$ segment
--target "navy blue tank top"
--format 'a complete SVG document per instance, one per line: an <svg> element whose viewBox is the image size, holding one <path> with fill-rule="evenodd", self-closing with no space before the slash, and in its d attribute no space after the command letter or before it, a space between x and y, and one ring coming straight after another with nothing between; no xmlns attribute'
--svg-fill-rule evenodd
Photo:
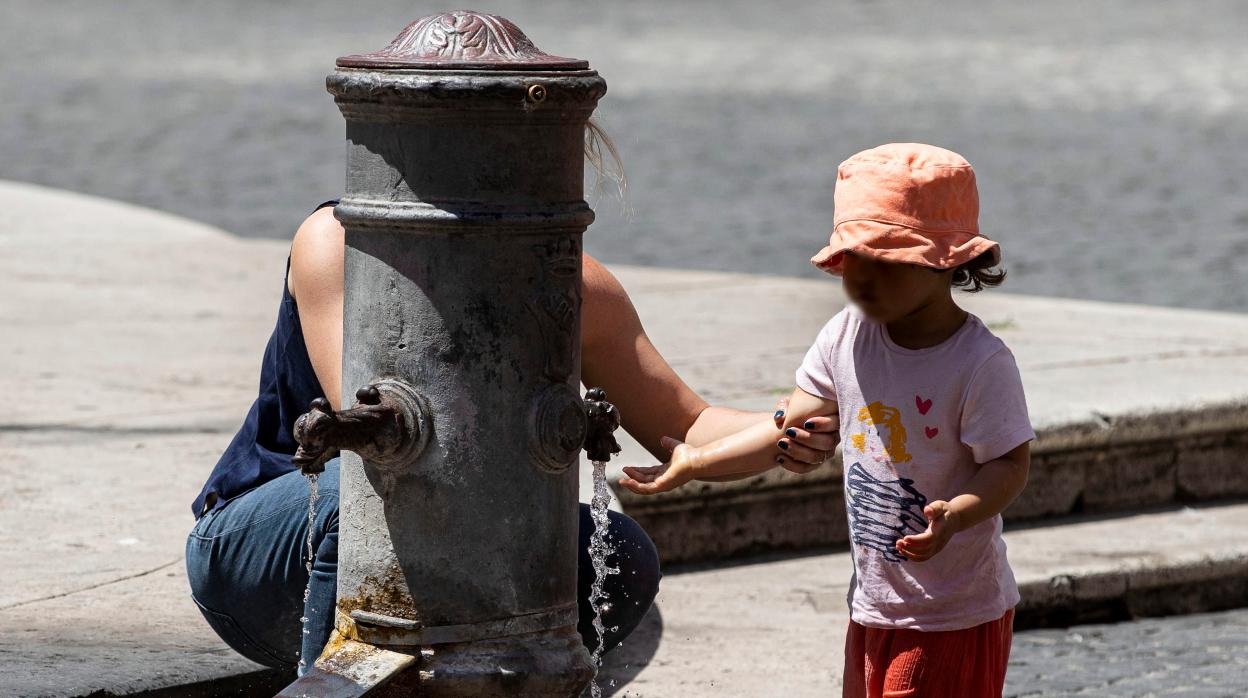
<svg viewBox="0 0 1248 698"><path fill-rule="evenodd" d="M243 424L220 458L191 508L197 519L209 510L274 478L296 469L291 460L299 445L293 438L293 426L298 417L307 411L313 399L325 396L308 356L295 299L291 296L284 280L282 297L275 326L264 352L259 383L259 395L251 406ZM314 210L338 204L337 199L320 203ZM288 254L285 277L289 276L290 258Z"/></svg>

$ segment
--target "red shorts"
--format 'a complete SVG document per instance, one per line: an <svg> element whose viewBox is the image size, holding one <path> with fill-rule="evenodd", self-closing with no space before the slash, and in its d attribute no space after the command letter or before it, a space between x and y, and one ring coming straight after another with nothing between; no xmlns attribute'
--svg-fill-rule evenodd
<svg viewBox="0 0 1248 698"><path fill-rule="evenodd" d="M885 629L866 627L850 619L846 642L842 698L999 698L1002 693L1011 644L1014 611L1011 607L1001 618L965 629L949 631L923 631L911 629Z"/></svg>

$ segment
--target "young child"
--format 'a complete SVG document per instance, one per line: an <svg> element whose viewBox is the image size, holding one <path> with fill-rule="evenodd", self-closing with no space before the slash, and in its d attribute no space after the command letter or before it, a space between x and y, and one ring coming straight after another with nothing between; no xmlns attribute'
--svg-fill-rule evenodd
<svg viewBox="0 0 1248 698"><path fill-rule="evenodd" d="M958 154L928 144L892 143L858 153L840 164L835 191L835 221L829 244L810 260L841 279L850 304L825 324L796 372L796 385L780 428L770 420L697 448L676 442L668 464L627 469L619 484L643 495L672 489L692 480L755 472L783 463L792 440L810 417L837 415L843 440L844 486L854 572L847 598L850 611L843 684L845 697L911 696L972 698L1001 696L1012 637L1013 610L1020 598L1001 534L1001 512L1026 485L1030 443L1034 436L1014 355L976 316L958 307L951 296L953 285L973 291L1002 282L1000 246L978 232L978 197L973 167Z"/></svg>

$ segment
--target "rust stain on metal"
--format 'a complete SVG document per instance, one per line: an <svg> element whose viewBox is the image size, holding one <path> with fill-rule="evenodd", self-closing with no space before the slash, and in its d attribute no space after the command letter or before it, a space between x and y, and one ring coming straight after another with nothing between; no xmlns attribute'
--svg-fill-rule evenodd
<svg viewBox="0 0 1248 698"><path fill-rule="evenodd" d="M321 664L323 660L328 658L341 650L348 642L351 638L347 637L337 626L331 633L330 637L317 660L316 664Z"/></svg>
<svg viewBox="0 0 1248 698"><path fill-rule="evenodd" d="M349 616L352 611L359 610L408 620L419 621L419 617L413 607L414 603L408 590L405 576L397 564L393 564L384 577L379 578L374 575L365 576L356 593L350 597L340 598L337 605L341 612Z"/></svg>

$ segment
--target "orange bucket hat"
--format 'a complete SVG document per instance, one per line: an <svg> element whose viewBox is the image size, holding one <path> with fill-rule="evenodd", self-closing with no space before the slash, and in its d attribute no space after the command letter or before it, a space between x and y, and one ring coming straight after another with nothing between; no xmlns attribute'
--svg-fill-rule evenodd
<svg viewBox="0 0 1248 698"><path fill-rule="evenodd" d="M988 251L995 265L1001 262L1000 244L980 234L978 224L979 202L974 169L963 157L947 149L921 143L890 143L856 153L840 164L834 192L834 226L828 245L810 259L813 265L839 277L846 249L888 261L916 264L941 269L954 268Z"/></svg>

